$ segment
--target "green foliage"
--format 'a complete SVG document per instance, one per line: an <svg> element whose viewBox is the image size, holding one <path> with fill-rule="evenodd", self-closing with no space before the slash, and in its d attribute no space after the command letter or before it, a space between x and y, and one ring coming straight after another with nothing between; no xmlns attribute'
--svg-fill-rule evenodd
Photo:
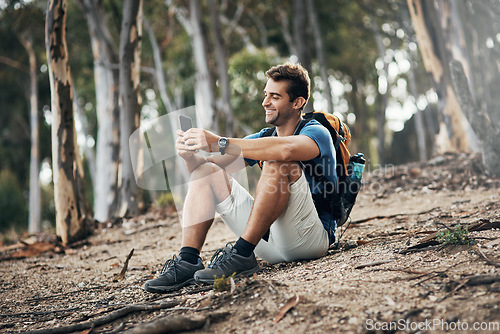
<svg viewBox="0 0 500 334"><path fill-rule="evenodd" d="M400 38L390 33L401 27L401 10L406 10L406 1L396 0L387 2L336 0L315 0L329 75L351 87L343 96L335 96L335 106L348 106L348 112L356 115L356 124L349 124L353 133L352 148L369 153L377 129L376 104L367 104L367 96L376 94L378 74L374 64L379 56L369 23L373 20L391 28L383 32L386 49L396 49ZM218 1L219 13L226 18L220 22L228 58L228 71L231 82L231 100L234 113L236 136L243 136L265 127L262 104L262 91L266 82L265 71L273 65L287 61L293 54L294 35L294 0L259 2L248 0L234 1ZM46 1L38 0L27 1L6 0L0 10L0 55L17 61L24 69L0 63L0 167L12 171L22 187L22 195L28 192L29 153L30 149L29 111L28 56L18 38L23 34L30 33L34 39L39 69L38 82L40 118L44 109L51 109L48 74L46 67L44 34ZM177 109L193 105L196 74L191 37L180 22L178 12L189 18L189 1L177 1L151 0L144 2L143 13L153 30L160 49L163 69L167 83L167 92ZM96 138L97 127L93 57L86 18L77 1L68 1L67 37L70 65L78 102L84 108L89 126L88 133ZM100 4L105 14L105 20L110 29L112 43L118 53L123 0L101 0ZM202 1L204 34L208 41L207 54L214 80L217 80L215 66L214 41L207 1ZM40 161L50 157L50 127L40 121ZM142 41L141 66L145 69L152 69L154 65L149 37L144 28ZM164 112L152 71L143 71L141 75L141 90L154 89L160 115ZM318 59L310 26L310 22L306 22L307 42L312 58L311 76L315 84L318 74ZM170 205L174 200L167 193L158 199L158 205ZM421 85L420 93L428 90L428 85ZM322 89L312 84L317 93ZM109 65L116 69L118 63Z"/></svg>
<svg viewBox="0 0 500 334"><path fill-rule="evenodd" d="M238 124L243 124L247 126L246 130L240 126L236 128L237 135L245 135L259 130L265 125L264 120L264 111L262 106L263 92L266 80L265 73L269 68L279 62L278 56L271 54L269 51L263 50L250 51L245 49L237 53L233 54L229 61L228 69L230 77L232 89L232 103L234 111Z"/></svg>
<svg viewBox="0 0 500 334"><path fill-rule="evenodd" d="M218 292L229 291L231 288L231 279L234 279L236 273L233 273L232 275L226 278L223 274L221 278L215 277L213 287L214 287L214 291Z"/></svg>
<svg viewBox="0 0 500 334"><path fill-rule="evenodd" d="M154 206L158 208L164 208L171 207L175 207L175 200L174 195L170 192L164 192L160 196L159 195L155 201Z"/></svg>
<svg viewBox="0 0 500 334"><path fill-rule="evenodd" d="M466 227L462 225L458 225L453 229L448 229L444 231L437 232L436 238L441 244L446 245L468 245L473 244L476 242L469 237L469 233Z"/></svg>
<svg viewBox="0 0 500 334"><path fill-rule="evenodd" d="M27 201L23 194L23 190L20 186L14 174L8 169L2 169L0 172L0 231L5 231L10 228L14 228L19 231L27 228L28 214Z"/></svg>

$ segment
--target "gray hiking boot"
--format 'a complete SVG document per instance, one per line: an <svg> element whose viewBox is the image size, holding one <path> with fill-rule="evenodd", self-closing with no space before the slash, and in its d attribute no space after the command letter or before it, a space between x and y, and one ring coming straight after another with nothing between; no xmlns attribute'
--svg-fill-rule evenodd
<svg viewBox="0 0 500 334"><path fill-rule="evenodd" d="M174 254L173 258L166 261L158 277L147 281L144 286L146 291L156 293L166 293L175 290L177 290L187 285L196 283L193 277L195 272L205 268L200 258L197 264L192 264L182 259L182 258Z"/></svg>
<svg viewBox="0 0 500 334"><path fill-rule="evenodd" d="M219 278L223 276L228 277L235 273L235 277L242 276L249 276L256 272L260 269L254 254L249 257L240 256L229 242L224 249L219 249L215 252L207 269L199 270L194 274L194 278L197 283L213 284L215 278Z"/></svg>

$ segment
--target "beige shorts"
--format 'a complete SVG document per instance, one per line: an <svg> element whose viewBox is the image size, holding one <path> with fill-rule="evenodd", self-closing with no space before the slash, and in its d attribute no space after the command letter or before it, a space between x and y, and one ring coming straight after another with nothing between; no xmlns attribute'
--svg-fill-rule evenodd
<svg viewBox="0 0 500 334"><path fill-rule="evenodd" d="M285 210L271 226L268 243L261 239L255 250L255 254L263 260L272 263L286 262L302 259L311 259L318 258L324 255L328 249L328 236L316 211L306 178L303 173L300 178L290 186L290 195L288 204ZM225 224L229 227L236 236L240 236L244 230L250 214L254 200L247 190L242 187L237 181L233 179L231 192L230 196L216 206L216 210L220 215Z"/></svg>

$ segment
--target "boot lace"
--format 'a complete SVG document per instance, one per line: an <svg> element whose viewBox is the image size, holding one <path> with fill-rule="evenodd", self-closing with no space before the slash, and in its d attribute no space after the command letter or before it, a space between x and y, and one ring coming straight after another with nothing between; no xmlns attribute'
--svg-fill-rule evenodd
<svg viewBox="0 0 500 334"><path fill-rule="evenodd" d="M180 258L175 255L174 255L172 259L167 260L163 266L160 272L160 275L164 275L170 271L173 271L174 276L174 280L178 279L177 278L177 265L180 260Z"/></svg>
<svg viewBox="0 0 500 334"><path fill-rule="evenodd" d="M215 253L213 255L208 266L208 268L213 268L217 266L223 262L230 257L231 257L232 253L231 251L233 247L232 243L227 243L225 247L223 248L217 249ZM226 249L229 247L227 246L231 247L226 251Z"/></svg>

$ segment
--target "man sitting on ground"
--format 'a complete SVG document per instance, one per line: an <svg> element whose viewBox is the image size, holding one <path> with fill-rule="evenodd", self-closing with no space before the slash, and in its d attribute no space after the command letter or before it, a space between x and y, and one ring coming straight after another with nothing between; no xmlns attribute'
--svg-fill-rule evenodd
<svg viewBox="0 0 500 334"><path fill-rule="evenodd" d="M335 223L329 212L316 210L312 195L325 185L317 184L303 173L300 162L311 160L325 171L326 181L337 185L335 150L328 130L315 120L309 121L298 134L294 135L310 93L310 81L308 73L300 64L286 64L273 67L266 72L268 79L264 91L265 123L275 126L277 136L261 138L266 129L242 139L222 137L203 129L193 128L185 132L179 130L176 145L179 154L185 161L191 176L183 210L182 229L182 246L179 254L166 262L159 276L145 283L145 290L152 292L168 292L196 282L212 284L215 277L238 275L250 275L259 270L255 255L270 263L276 263L301 259L314 259L323 256L334 241ZM229 244L215 253L209 266L205 268L199 255L216 212L238 238L234 246ZM262 161L262 171L254 198L224 169L241 154L247 165L253 165ZM220 151L221 155L206 158L196 153L200 150L210 152ZM333 226L333 231L326 227Z"/></svg>

